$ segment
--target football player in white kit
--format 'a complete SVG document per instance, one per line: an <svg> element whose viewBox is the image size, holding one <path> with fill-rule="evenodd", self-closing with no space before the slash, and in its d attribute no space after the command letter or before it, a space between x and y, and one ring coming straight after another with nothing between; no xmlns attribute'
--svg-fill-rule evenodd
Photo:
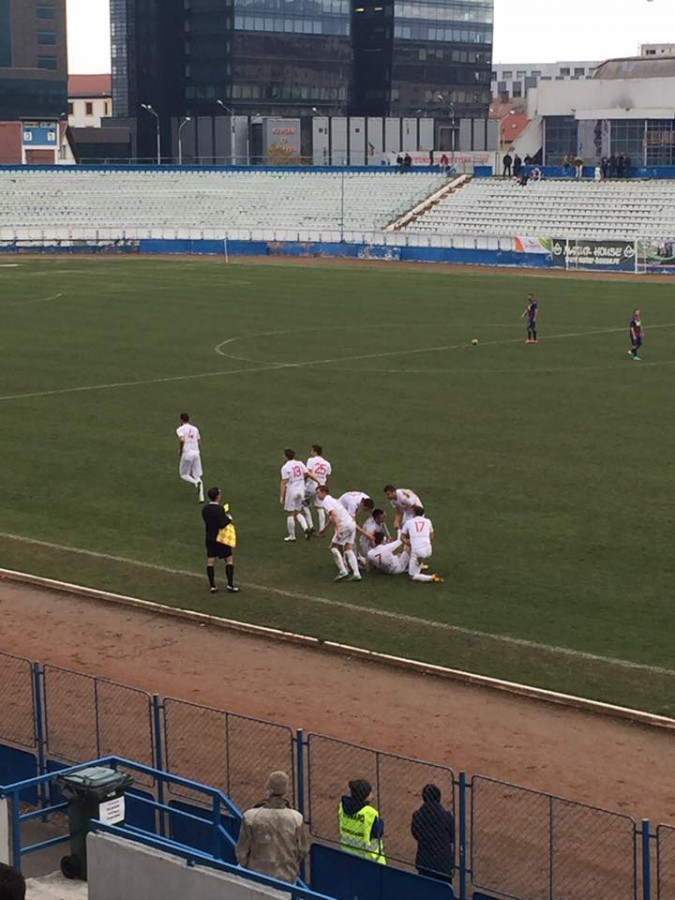
<svg viewBox="0 0 675 900"><path fill-rule="evenodd" d="M389 541L381 534L375 534L375 546L368 550L366 557L369 567L379 570L388 575L397 575L405 573L409 569L410 555L407 549L400 550L405 547L401 540Z"/></svg>
<svg viewBox="0 0 675 900"><path fill-rule="evenodd" d="M362 527L365 534L359 537L359 546L360 554L358 558L359 564L369 568L367 561L368 552L372 547L378 535L389 540L390 536L386 521L386 513L380 509L373 509L370 517L365 520Z"/></svg>
<svg viewBox="0 0 675 900"><path fill-rule="evenodd" d="M310 529L314 529L311 512L311 505L315 500L317 484L328 485L332 471L331 463L323 457L322 445L313 444L306 466L309 473L315 476L317 480L308 479L305 484L305 494L303 506L303 515ZM319 531L324 530L326 523L326 513L322 507L317 507Z"/></svg>
<svg viewBox="0 0 675 900"><path fill-rule="evenodd" d="M188 413L184 412L179 415L181 424L176 431L179 441L179 475L181 479L193 485L196 489L199 502L204 502L203 471L200 453L201 439L199 429L190 423L190 417Z"/></svg>
<svg viewBox="0 0 675 900"><path fill-rule="evenodd" d="M288 535L283 539L287 542L292 542L296 540L296 520L302 529L307 539L311 536L311 530L302 513L305 494L305 481L307 477L316 481L315 476L310 476L304 462L295 459L295 452L288 447L284 452L286 462L281 468L280 502L287 514L287 523Z"/></svg>
<svg viewBox="0 0 675 900"><path fill-rule="evenodd" d="M338 581L346 579L353 581L360 581L361 577L355 552L356 536L357 530L361 531L354 518L350 515L342 504L331 496L327 485L318 485L316 492L316 504L318 508L323 508L327 514L335 529L330 549L338 569L338 576L333 580Z"/></svg>
<svg viewBox="0 0 675 900"><path fill-rule="evenodd" d="M393 484L387 484L384 489L384 492L390 501L395 510L394 527L398 534L403 524L413 517L413 511L414 507L422 507L423 505L419 497L411 489L397 489Z"/></svg>
<svg viewBox="0 0 675 900"><path fill-rule="evenodd" d="M442 578L436 574L427 575L422 573L422 565L432 557L432 545L434 537L433 524L424 514L424 509L418 505L412 509L413 515L403 526L401 530L401 538L405 545L410 548L410 556L408 572L412 581L425 582L443 582Z"/></svg>

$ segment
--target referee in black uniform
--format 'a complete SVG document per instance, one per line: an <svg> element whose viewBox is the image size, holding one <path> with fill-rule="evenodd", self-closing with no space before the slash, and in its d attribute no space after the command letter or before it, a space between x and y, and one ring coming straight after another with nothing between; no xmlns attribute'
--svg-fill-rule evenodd
<svg viewBox="0 0 675 900"><path fill-rule="evenodd" d="M205 524L206 534L205 539L207 559L207 573L211 593L216 593L218 589L215 583L215 569L216 559L224 559L226 564L227 592L239 592L239 587L234 585L233 549L229 546L218 542L217 537L219 531L231 523L231 517L227 515L221 503L222 493L218 487L213 487L208 490L209 503L202 508L202 516Z"/></svg>

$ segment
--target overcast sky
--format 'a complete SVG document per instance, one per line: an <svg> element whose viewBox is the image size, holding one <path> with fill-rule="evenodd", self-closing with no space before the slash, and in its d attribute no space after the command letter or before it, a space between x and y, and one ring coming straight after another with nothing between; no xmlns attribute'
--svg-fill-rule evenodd
<svg viewBox="0 0 675 900"><path fill-rule="evenodd" d="M501 63L555 62L561 60L601 60L611 57L636 55L639 43L675 42L675 19L672 0L590 0L585 4L536 1L524 4L518 0L494 0L495 17L493 62ZM109 0L67 0L70 73L97 73L110 71L109 44Z"/></svg>

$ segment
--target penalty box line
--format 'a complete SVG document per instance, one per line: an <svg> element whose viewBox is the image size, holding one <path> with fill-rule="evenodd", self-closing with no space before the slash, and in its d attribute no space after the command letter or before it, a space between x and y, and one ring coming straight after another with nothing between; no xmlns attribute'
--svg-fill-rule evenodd
<svg viewBox="0 0 675 900"><path fill-rule="evenodd" d="M486 640L503 645L515 646L556 655L660 675L675 676L675 670L591 653L570 648L560 647L506 635L499 635L410 615L292 591L248 582L240 582L242 587L276 596L367 615L401 624L409 624L442 630L459 635ZM63 545L13 534L0 532L0 537L20 543L133 566L151 571L203 580L203 576L193 572L140 561L120 556Z"/></svg>

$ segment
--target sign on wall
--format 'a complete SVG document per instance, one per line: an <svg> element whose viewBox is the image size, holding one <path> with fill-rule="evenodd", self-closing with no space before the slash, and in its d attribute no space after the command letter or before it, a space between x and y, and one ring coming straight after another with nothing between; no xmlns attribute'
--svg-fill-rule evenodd
<svg viewBox="0 0 675 900"><path fill-rule="evenodd" d="M559 267L609 268L634 271L635 267L635 249L634 242L614 240L570 240L563 238L559 239L553 238L551 242L552 264Z"/></svg>
<svg viewBox="0 0 675 900"><path fill-rule="evenodd" d="M59 127L58 122L52 121L22 121L22 142L24 147L56 147L58 144L58 137Z"/></svg>

